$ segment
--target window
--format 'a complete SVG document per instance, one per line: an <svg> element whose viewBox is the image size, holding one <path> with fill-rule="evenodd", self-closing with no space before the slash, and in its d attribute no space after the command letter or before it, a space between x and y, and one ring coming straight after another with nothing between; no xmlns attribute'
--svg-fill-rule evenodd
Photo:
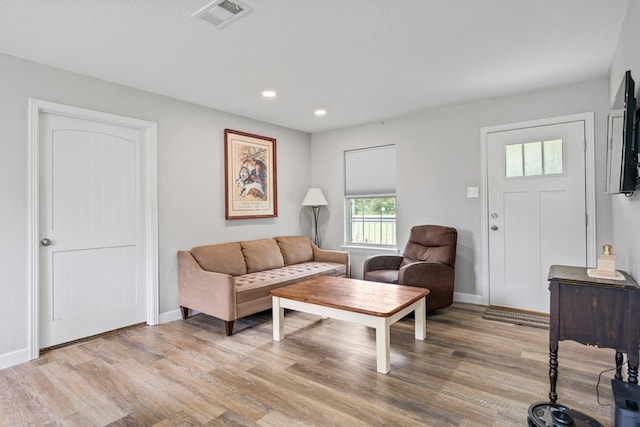
<svg viewBox="0 0 640 427"><path fill-rule="evenodd" d="M391 197L372 197L366 198L348 197L347 202L350 213L350 244L379 245L396 245L396 220L395 196Z"/></svg>
<svg viewBox="0 0 640 427"><path fill-rule="evenodd" d="M347 244L381 246L396 246L396 221L395 180L396 166L395 145L389 145L357 150L345 151L346 240Z"/></svg>
<svg viewBox="0 0 640 427"><path fill-rule="evenodd" d="M562 139L532 142L521 144L513 144L505 145L505 177L517 177L563 174L563 143Z"/></svg>

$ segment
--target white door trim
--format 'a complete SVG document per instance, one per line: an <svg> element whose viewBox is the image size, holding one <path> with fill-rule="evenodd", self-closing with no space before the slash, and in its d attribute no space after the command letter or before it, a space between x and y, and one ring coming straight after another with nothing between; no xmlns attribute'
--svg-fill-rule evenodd
<svg viewBox="0 0 640 427"><path fill-rule="evenodd" d="M482 179L481 196L482 216L481 223L482 231L481 235L482 243L482 304L489 305L490 280L489 275L489 237L488 230L489 226L487 148L489 134L498 132L565 123L570 122L583 121L585 126L585 171L586 207L588 220L587 225L587 262L591 265L595 265L596 259L596 220L595 197L595 168L594 145L594 112L588 112L570 115L485 127L481 128L481 175Z"/></svg>
<svg viewBox="0 0 640 427"><path fill-rule="evenodd" d="M29 355L31 360L39 357L39 333L38 329L39 305L38 296L39 278L39 241L40 237L39 222L40 209L39 202L40 195L39 182L40 161L39 156L39 123L41 114L48 113L138 129L144 132L144 148L140 166L145 170L143 199L145 220L144 228L144 256L146 263L143 275L146 282L147 306L147 325L157 325L159 316L158 251L157 172L157 127L156 123L35 99L29 99L28 160L28 265L29 303L28 307Z"/></svg>

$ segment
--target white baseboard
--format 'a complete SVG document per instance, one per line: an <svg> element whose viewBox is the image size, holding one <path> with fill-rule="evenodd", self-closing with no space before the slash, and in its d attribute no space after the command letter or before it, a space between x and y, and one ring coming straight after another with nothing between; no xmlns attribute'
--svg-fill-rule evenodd
<svg viewBox="0 0 640 427"><path fill-rule="evenodd" d="M482 296L473 294L454 292L454 301L479 305L487 305Z"/></svg>
<svg viewBox="0 0 640 427"><path fill-rule="evenodd" d="M162 324L177 320L182 319L182 317L180 309L176 309L171 311L165 312L159 314L159 324Z"/></svg>
<svg viewBox="0 0 640 427"><path fill-rule="evenodd" d="M30 353L28 348L18 350L4 354L0 354L0 369L7 368L19 364L27 362L30 360Z"/></svg>

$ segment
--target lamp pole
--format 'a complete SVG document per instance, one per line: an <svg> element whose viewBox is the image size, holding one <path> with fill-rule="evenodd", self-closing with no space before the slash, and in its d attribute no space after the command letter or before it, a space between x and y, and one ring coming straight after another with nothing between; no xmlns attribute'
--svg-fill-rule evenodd
<svg viewBox="0 0 640 427"><path fill-rule="evenodd" d="M319 246L318 225L318 220L320 208L322 206L312 206L313 213L314 219L314 226L315 230L314 239L316 246Z"/></svg>

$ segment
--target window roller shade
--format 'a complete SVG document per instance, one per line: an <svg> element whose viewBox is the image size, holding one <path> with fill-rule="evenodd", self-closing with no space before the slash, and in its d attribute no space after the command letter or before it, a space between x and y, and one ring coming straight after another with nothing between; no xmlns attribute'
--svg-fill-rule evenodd
<svg viewBox="0 0 640 427"><path fill-rule="evenodd" d="M395 194L396 158L396 154L395 145L382 146L364 149L345 151L345 196L380 195Z"/></svg>

